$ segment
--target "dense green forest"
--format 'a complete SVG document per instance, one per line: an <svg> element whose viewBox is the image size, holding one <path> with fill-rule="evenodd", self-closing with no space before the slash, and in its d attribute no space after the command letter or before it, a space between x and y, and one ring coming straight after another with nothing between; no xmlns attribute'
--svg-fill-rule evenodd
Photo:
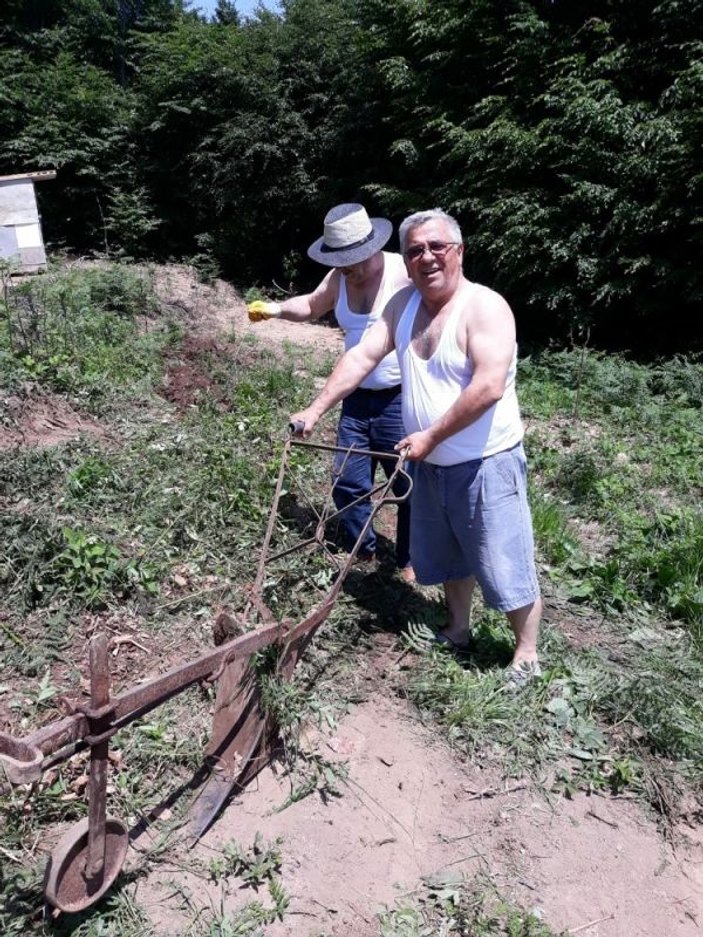
<svg viewBox="0 0 703 937"><path fill-rule="evenodd" d="M51 249L106 253L113 258L186 259L243 285L281 283L300 290L320 274L304 255L328 207L339 201L362 200L371 211L399 221L411 210L439 205L458 216L466 237L466 274L502 290L515 309L522 346L584 344L649 357L701 351L703 180L703 0L313 0L283 0L279 14L261 8L254 18L242 18L233 3L223 0L210 22L181 0L4 0L0 14L0 173L56 168L58 178L38 191L46 238Z"/></svg>

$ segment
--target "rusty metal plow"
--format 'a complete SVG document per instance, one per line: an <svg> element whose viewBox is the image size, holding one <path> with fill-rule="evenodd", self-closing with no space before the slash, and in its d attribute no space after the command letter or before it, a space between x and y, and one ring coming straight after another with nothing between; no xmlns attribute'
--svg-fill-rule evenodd
<svg viewBox="0 0 703 937"><path fill-rule="evenodd" d="M408 497L412 482L403 469L403 454L392 458L394 467L389 479L370 492L371 514L352 551L341 562L331 549L325 531L338 518L330 496L320 512L299 484L304 500L316 519L315 534L292 547L274 550L271 545L281 530L279 507L293 446L339 453L347 459L351 454L389 459L388 454L313 444L291 437L285 443L271 511L254 583L249 589L245 611L233 617L223 612L214 625L223 642L201 656L110 697L107 638L104 634L95 634L90 643L90 705L74 708L71 714L20 739L0 732L0 761L10 784L30 784L39 780L45 767L67 759L80 747L90 746L89 815L66 832L51 855L45 879L45 894L50 903L64 912L78 912L96 903L116 880L126 856L129 838L126 826L106 814L109 739L124 727L195 684L205 681L217 684L212 733L204 754L207 777L189 810L189 837L194 844L214 821L229 797L248 783L269 762L278 733L273 718L263 710L254 663L256 654L273 645L278 650L274 673L281 681L290 679L297 662L318 628L327 619L370 524L382 506L402 500L390 494L399 475L406 479ZM265 576L271 565L297 551L318 549L336 570L333 583L298 623L289 618L277 620L264 601Z"/></svg>

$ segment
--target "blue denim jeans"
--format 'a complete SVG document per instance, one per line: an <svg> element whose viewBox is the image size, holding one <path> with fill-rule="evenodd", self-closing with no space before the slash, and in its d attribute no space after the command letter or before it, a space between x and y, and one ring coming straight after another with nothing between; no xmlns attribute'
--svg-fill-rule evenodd
<svg viewBox="0 0 703 937"><path fill-rule="evenodd" d="M338 428L337 445L346 449L352 446L379 452L388 452L392 455L388 461L362 456L347 457L342 452L335 456L333 497L337 509L343 512L340 519L345 546L350 549L356 541L371 512L371 505L368 499L345 510L346 506L372 489L377 468L380 463L387 477L391 476L397 457L394 446L405 434L402 420L400 387L376 391L359 388L344 400ZM396 561L399 569L409 564L409 527L410 523L409 500L397 506ZM376 534L370 526L359 550L368 553L376 553ZM407 490L407 480L401 476L394 483L393 494L401 497Z"/></svg>

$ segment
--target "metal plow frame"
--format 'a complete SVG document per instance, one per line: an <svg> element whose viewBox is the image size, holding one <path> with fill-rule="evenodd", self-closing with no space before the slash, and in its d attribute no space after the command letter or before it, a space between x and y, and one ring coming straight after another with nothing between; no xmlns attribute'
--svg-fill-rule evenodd
<svg viewBox="0 0 703 937"><path fill-rule="evenodd" d="M123 823L106 815L106 798L109 740L121 729L200 681L218 682L211 737L204 752L207 777L190 808L188 835L193 846L210 826L232 794L241 789L269 762L277 737L277 726L261 705L258 683L252 662L253 655L272 645L279 649L276 672L281 680L290 680L296 664L315 633L328 616L373 519L384 505L401 501L390 492L401 474L407 481L407 498L413 483L403 468L404 452L395 457L384 453L316 444L290 437L285 443L273 501L255 578L240 621L223 613L217 621L232 631L242 630L254 621L258 626L189 661L111 697L109 690L108 647L106 635L96 633L90 644L91 705L76 707L71 714L20 739L0 732L0 762L11 785L38 782L45 767L69 759L79 747L90 746L89 815L67 831L52 854L45 877L45 896L53 906L70 914L94 905L117 879L127 852L129 834ZM372 511L353 549L341 562L329 548L325 536L327 526L339 517L332 500L333 485L320 513L299 486L317 521L315 535L277 554L270 551L291 449L296 446L344 454L344 461L356 455L394 461L391 477L368 493ZM317 606L296 623L287 618L278 622L265 604L262 593L267 564L304 549L321 549L337 570L336 578Z"/></svg>

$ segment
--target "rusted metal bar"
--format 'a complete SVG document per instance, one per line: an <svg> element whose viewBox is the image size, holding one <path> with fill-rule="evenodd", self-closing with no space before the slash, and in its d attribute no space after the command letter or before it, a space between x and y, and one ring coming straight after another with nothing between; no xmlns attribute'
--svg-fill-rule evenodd
<svg viewBox="0 0 703 937"><path fill-rule="evenodd" d="M89 825L87 855L85 869L85 878L92 879L101 874L104 868L106 835L105 829L106 817L106 797L109 743L107 739L91 746L89 785ZM95 711L104 708L109 702L109 673L107 636L101 633L93 636L90 647L91 695L91 706ZM104 731L107 717L103 717L90 727L96 735Z"/></svg>
<svg viewBox="0 0 703 937"><path fill-rule="evenodd" d="M368 450L354 447L342 447L330 444L315 443L293 437L290 441L292 446L353 455L369 456L384 461L398 463L399 459L402 459L402 454L383 451Z"/></svg>
<svg viewBox="0 0 703 937"><path fill-rule="evenodd" d="M114 708L114 714L107 729L98 736L90 739L93 744L112 736L125 725L176 695L200 680L210 677L226 662L240 658L247 658L272 643L286 642L289 625L274 623L240 636L186 664L176 667L114 697L111 704ZM41 777L42 758L65 746L91 736L90 720L93 715L92 708L83 708L72 715L43 727L25 737L18 739L0 732L0 762L5 765L9 780L15 783L28 783Z"/></svg>

